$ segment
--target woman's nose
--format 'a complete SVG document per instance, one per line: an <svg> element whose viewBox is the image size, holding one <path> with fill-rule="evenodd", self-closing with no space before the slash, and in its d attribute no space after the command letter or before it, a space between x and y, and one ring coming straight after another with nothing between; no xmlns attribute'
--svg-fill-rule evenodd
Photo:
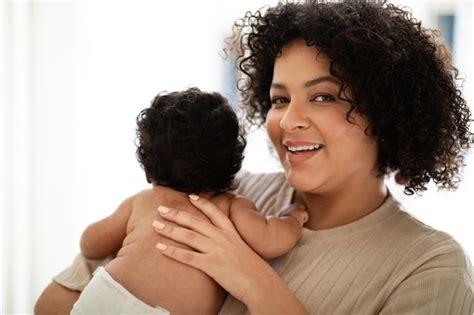
<svg viewBox="0 0 474 315"><path fill-rule="evenodd" d="M285 132L290 133L300 130L305 129L309 126L309 122L305 114L304 109L304 105L297 102L292 101L287 107L285 112L283 116L280 121L280 126Z"/></svg>

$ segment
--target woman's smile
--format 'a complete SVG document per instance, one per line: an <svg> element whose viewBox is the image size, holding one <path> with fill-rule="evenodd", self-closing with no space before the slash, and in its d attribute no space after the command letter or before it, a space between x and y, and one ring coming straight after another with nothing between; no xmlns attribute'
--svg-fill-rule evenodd
<svg viewBox="0 0 474 315"><path fill-rule="evenodd" d="M323 149L324 145L319 143L315 143L304 141L296 141L284 140L283 145L287 150L286 157L287 161L291 164L297 164L302 163L306 161L319 153Z"/></svg>

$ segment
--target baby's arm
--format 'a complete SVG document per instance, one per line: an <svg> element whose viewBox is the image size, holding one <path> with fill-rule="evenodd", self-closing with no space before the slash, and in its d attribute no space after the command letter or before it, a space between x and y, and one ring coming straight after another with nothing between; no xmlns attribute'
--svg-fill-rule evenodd
<svg viewBox="0 0 474 315"><path fill-rule="evenodd" d="M257 253L264 258L268 259L280 256L289 251L296 243L301 236L302 226L308 217L306 211L299 209L295 209L280 217L270 216L266 217L257 212L254 203L243 197L237 196L232 201L230 207L230 218L238 232L248 245Z"/></svg>
<svg viewBox="0 0 474 315"><path fill-rule="evenodd" d="M90 259L100 259L116 253L122 246L122 243L126 235L128 220L132 211L132 207L135 195L124 200L115 212L109 216L88 226L81 236L80 246L82 255Z"/></svg>

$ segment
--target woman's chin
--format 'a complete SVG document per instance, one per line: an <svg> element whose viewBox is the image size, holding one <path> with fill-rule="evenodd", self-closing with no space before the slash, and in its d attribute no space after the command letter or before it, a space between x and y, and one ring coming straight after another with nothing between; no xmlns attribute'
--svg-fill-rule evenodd
<svg viewBox="0 0 474 315"><path fill-rule="evenodd" d="M312 192L317 191L321 184L320 180L318 179L313 175L307 174L309 175L303 176L301 175L303 174L296 174L293 172L285 170L285 174L287 179L288 184L293 188L298 191L305 192Z"/></svg>

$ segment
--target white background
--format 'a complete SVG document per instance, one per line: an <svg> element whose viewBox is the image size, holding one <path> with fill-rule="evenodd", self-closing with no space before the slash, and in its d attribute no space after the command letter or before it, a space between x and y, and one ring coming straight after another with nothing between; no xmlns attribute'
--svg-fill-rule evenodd
<svg viewBox="0 0 474 315"><path fill-rule="evenodd" d="M148 106L152 98L160 91L181 89L191 86L228 93L228 66L220 56L223 40L230 32L232 22L247 10L254 10L277 1L254 0L224 1L57 1L53 2L9 1L0 2L0 166L1 251L0 314L31 313L35 300L52 277L68 265L79 251L79 236L87 224L110 213L123 199L146 186L145 177L135 158L135 117L141 109ZM470 155L462 184L457 192L438 193L433 186L423 197L406 197L389 182L390 187L412 213L426 223L453 235L472 257L474 253L473 228L474 161ZM404 1L413 8L414 14L429 25L436 25L436 13L456 13L455 62L465 77L465 94L472 107L474 93L473 3L469 1L450 2ZM244 168L256 171L278 171L278 163L268 152L264 132L258 132L250 137Z"/></svg>

